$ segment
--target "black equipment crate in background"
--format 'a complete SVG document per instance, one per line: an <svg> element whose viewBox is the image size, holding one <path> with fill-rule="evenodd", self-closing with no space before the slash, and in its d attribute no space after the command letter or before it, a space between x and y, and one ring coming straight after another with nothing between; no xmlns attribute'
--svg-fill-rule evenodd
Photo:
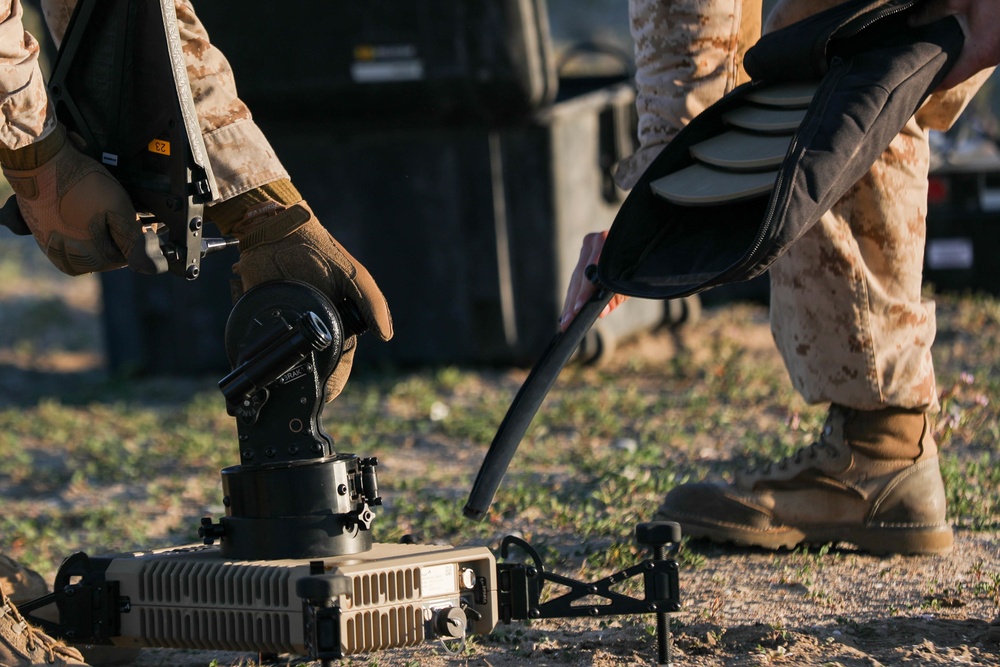
<svg viewBox="0 0 1000 667"><path fill-rule="evenodd" d="M556 99L557 79L545 0L365 0L361 2L331 2L327 0L297 0L292 4L243 0L234 14L233 3L200 1L195 3L197 13L209 31L210 39L226 54L234 68L241 97L251 101L254 113L286 115L290 105L302 104L323 108L325 114L345 117L404 116L505 118L546 106Z"/></svg>
<svg viewBox="0 0 1000 667"><path fill-rule="evenodd" d="M235 250L229 249L204 259L199 279L191 283L172 275L142 275L124 269L100 274L103 302L102 318L104 327L107 364L116 373L180 375L209 373L224 374L229 370L224 338L225 324L232 306L229 283L232 277L231 266L239 258ZM214 226L206 226L207 236L219 236Z"/></svg>
<svg viewBox="0 0 1000 667"><path fill-rule="evenodd" d="M364 354L405 362L472 362L531 363L554 333L563 298L585 232L608 228L620 202L606 167L612 163L621 132L628 134L634 95L630 86L624 84L573 97L518 123L500 126L473 123L458 126L377 128L355 126L324 133L323 125L269 124L265 126L295 179L336 237L363 260L385 291L396 323L396 339L389 345L368 344ZM648 328L662 320L662 303L636 301L601 326ZM610 336L627 332L605 331Z"/></svg>
<svg viewBox="0 0 1000 667"><path fill-rule="evenodd" d="M239 89L297 185L326 227L371 271L385 293L393 314L397 336L387 344L364 338L358 362L531 364L555 332L563 297L585 233L608 228L623 197L610 180L610 166L632 151L634 142L634 90L626 75L559 80L559 97L552 103L551 62L542 0L488 0L458 4L449 0L377 0L365 11L352 3L302 2L313 11L274 10L271 3L241 2L246 15L234 25L229 5L201 2L195 4L214 41L232 61ZM192 283L119 271L103 277L110 363L114 369L176 373L225 371L221 336L230 307L229 270L236 254L206 258L202 277ZM392 5L428 13L412 27L419 46L431 27L440 41L442 26L427 23L454 21L455 5L484 5L503 18L507 37L469 35L470 29L487 30L487 24L451 25L456 36L426 57L423 92L411 80L369 88L369 81L348 85L340 71L351 64L332 42L345 36L335 14L382 16ZM632 300L595 327L588 352L658 325L665 315L662 302ZM407 24L394 19L364 25L364 36L398 43ZM282 63L260 61L260 40L284 36ZM470 68L466 51L492 52L501 64ZM459 60L457 73L443 66L448 58ZM425 53L390 48L384 53ZM439 108L427 103L437 99L447 102Z"/></svg>
<svg viewBox="0 0 1000 667"><path fill-rule="evenodd" d="M259 119L279 155L322 222L375 276L390 303L396 330L394 341L363 340L362 362L531 364L552 336L584 233L608 227L621 200L608 171L631 136L634 93L629 84L618 84L571 97L515 123L499 126L482 123L385 127L379 124L311 121L285 122ZM230 306L228 269L237 256L227 253L205 259L202 277L191 284L164 276L142 276L122 271L102 276L111 367L153 372L213 372L223 363L222 332ZM664 314L662 302L631 300L594 330L603 346L661 323Z"/></svg>
<svg viewBox="0 0 1000 667"><path fill-rule="evenodd" d="M987 156L954 157L942 161L932 168L929 180L927 227L927 243L925 253L924 280L939 290L954 291L981 291L1000 296L1000 272L997 268L997 259L1000 255L1000 158L995 153Z"/></svg>

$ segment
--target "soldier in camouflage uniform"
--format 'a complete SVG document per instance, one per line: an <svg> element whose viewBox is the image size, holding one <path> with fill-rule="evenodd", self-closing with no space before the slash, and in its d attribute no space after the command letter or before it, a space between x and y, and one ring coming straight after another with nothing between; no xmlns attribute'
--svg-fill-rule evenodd
<svg viewBox="0 0 1000 667"><path fill-rule="evenodd" d="M733 484L706 482L681 485L671 490L655 516L678 522L689 536L774 549L808 543L848 542L875 553L933 554L949 551L954 537L945 516L945 497L929 415L939 407L930 350L935 332L934 304L921 296L929 148L927 131L948 129L990 72L974 70L997 62L995 54L962 74L968 79L932 95L860 181L770 268L772 332L795 387L809 403L830 403L827 424L815 443L780 461L738 473ZM640 149L615 172L622 187L631 187L657 154L685 123L744 79L741 57L759 29L760 0L629 0L636 47ZM593 290L582 270L597 260L607 233L588 234L568 293L561 323L564 328ZM833 5L841 0L778 0L763 29L773 30ZM984 0L938 0L932 19ZM617 296L605 311L609 312L624 298Z"/></svg>
<svg viewBox="0 0 1000 667"><path fill-rule="evenodd" d="M234 267L244 290L273 279L295 279L311 284L338 301L348 297L358 306L370 330L383 341L392 337L392 324L386 301L368 272L341 247L314 216L236 91L233 74L223 54L213 47L189 0L176 0L175 8L195 109L219 190L205 216L240 242L240 260ZM0 166L15 192L19 209L42 250L61 271L73 275L124 267L141 236L136 211L122 188L103 167L80 153L54 114L37 61L40 44L23 29L21 0L0 0ZM44 581L7 558L0 561L0 662L7 667L42 664L83 665L83 659L75 649L65 647L23 622L7 595L28 600L44 592ZM43 13L56 44L63 38L76 0L41 0ZM347 382L355 347L354 337L345 343L344 354L327 387L327 400L332 400Z"/></svg>
<svg viewBox="0 0 1000 667"><path fill-rule="evenodd" d="M219 190L205 215L224 232L240 240L240 262L234 267L245 290L270 279L293 278L311 283L331 295L350 298L358 304L370 329L380 338L388 341L393 331L386 302L368 272L332 239L292 184L287 173L236 91L232 70L221 52L213 47L189 0L176 0L175 5L182 48L187 60L187 73L202 134ZM123 190L101 166L81 155L67 138L48 99L37 61L39 43L23 30L21 0L0 0L0 110L4 119L0 131L0 165L16 193L19 207L38 243L57 267L72 275L123 267L141 235L134 210ZM42 10L55 42L60 43L76 1L42 0ZM330 381L328 400L336 396L345 384L354 354L354 340L345 344L345 357Z"/></svg>

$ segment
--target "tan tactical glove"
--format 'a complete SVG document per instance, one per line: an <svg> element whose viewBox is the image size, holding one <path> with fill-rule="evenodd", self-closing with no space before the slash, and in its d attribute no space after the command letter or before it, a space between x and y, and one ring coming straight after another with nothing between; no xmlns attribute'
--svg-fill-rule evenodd
<svg viewBox="0 0 1000 667"><path fill-rule="evenodd" d="M207 213L225 234L233 234L240 241L240 259L233 269L241 279L243 292L265 282L283 279L296 280L310 284L331 298L336 304L347 298L356 305L369 330L384 342L393 336L392 320L386 300L368 271L343 248L320 223L306 203L299 198L289 182L284 183L294 194L283 199L299 199L297 203L289 204L269 200L250 210L242 220L232 225L213 217L211 208ZM351 336L345 342L340 362L328 380L326 400L330 401L340 394L349 377L356 347L356 336Z"/></svg>
<svg viewBox="0 0 1000 667"><path fill-rule="evenodd" d="M50 135L32 145L15 151L0 147L0 166L15 193L20 214L39 246L57 268L70 276L119 268L127 264L140 271L150 272L141 229L135 210L126 192L103 166L78 151L68 139L65 129L60 125Z"/></svg>

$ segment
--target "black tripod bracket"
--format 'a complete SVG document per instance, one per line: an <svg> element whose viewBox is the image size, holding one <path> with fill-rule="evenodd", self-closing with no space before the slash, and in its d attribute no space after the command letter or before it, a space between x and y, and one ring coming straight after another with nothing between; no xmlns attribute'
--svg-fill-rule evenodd
<svg viewBox="0 0 1000 667"><path fill-rule="evenodd" d="M497 563L499 619L506 623L515 620L586 617L595 618L614 615L655 613L656 619L658 666L671 665L671 639L668 614L680 610L678 564L671 554L676 552L681 540L680 525L674 522L649 522L636 526L636 541L652 549L654 557L594 582L582 582L546 571L538 553L520 537L508 536L501 542L500 555L506 559L512 545L528 553L531 563ZM642 576L642 598L612 589ZM565 593L542 601L544 587L547 582L567 589Z"/></svg>
<svg viewBox="0 0 1000 667"><path fill-rule="evenodd" d="M501 558L507 558L511 547L517 547L529 555L530 563L498 563L498 599L500 619L504 621L552 618L599 617L615 615L677 612L680 608L678 563L672 558L651 558L594 582L582 582L545 570L541 557L526 541L515 536L506 536L501 543L500 552ZM643 577L642 598L613 589L636 577ZM563 594L542 601L543 590L547 582L567 589ZM674 526L678 524L666 523L661 525ZM679 537L679 526L675 532Z"/></svg>

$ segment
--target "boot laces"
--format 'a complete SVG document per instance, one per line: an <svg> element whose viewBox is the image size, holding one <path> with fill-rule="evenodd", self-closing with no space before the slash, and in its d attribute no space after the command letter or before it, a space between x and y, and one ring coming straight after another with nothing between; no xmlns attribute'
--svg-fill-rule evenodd
<svg viewBox="0 0 1000 667"><path fill-rule="evenodd" d="M831 460L836 459L841 455L836 448L827 443L821 438L820 440L797 450L792 454L776 461L766 463L760 470L761 476L768 476L775 468L781 472L786 472L791 466L800 467L805 463L817 460L821 453Z"/></svg>
<svg viewBox="0 0 1000 667"><path fill-rule="evenodd" d="M30 651L41 649L44 653L46 662L50 664L55 664L57 655L67 657L72 655L71 650L64 645L27 622L13 604L5 596L0 602L0 619L7 615L11 617L14 634L20 635L24 638L26 648Z"/></svg>

